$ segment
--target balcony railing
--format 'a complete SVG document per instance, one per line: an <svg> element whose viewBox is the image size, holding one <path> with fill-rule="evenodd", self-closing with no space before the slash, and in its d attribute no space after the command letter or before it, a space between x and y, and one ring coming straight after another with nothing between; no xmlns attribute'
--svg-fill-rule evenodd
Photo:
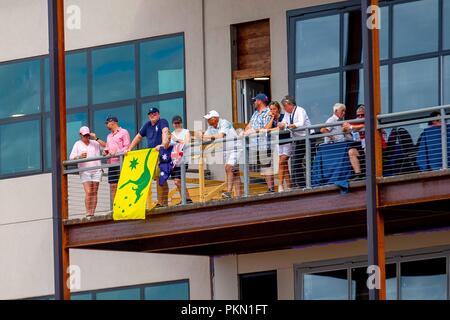
<svg viewBox="0 0 450 320"><path fill-rule="evenodd" d="M320 124L283 131L268 131L264 130L246 135L239 131L236 139L218 139L206 142L194 141L188 148L184 148L178 189L173 180L169 180L168 206L188 205L189 198L195 203L206 203L210 201L240 197L257 197L262 194L274 192L289 192L295 190L321 188L328 185L337 185L347 193L350 181L365 180L364 132L321 133L320 128L342 127L344 121L331 124ZM450 105L411 111L378 115L378 128L383 138L382 156L384 177L428 171L448 169L448 155L450 143L449 133ZM109 171L109 179L117 178L124 156L117 155L118 163L108 163L111 157L102 157L68 161L64 162L65 172L68 176L69 217L85 216L87 206L94 206L96 214L110 214L113 202L107 176ZM95 195L85 196L93 190L85 190L79 175L94 170L102 170L102 180ZM148 207L153 208L157 198L156 182L153 182ZM95 166L80 168L74 166L93 161L102 162ZM364 119L345 121L351 124L361 124ZM280 189L280 178L285 182ZM325 139L333 139L328 143L324 143Z"/></svg>

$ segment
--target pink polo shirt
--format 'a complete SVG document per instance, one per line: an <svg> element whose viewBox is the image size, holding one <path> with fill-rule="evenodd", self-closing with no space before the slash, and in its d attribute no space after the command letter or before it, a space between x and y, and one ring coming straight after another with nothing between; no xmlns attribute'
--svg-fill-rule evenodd
<svg viewBox="0 0 450 320"><path fill-rule="evenodd" d="M127 150L130 145L130 136L127 130L119 127L117 131L113 133L108 134L106 144L105 151L116 154L118 153L122 153ZM108 159L108 163L119 163L120 159L116 157Z"/></svg>
<svg viewBox="0 0 450 320"><path fill-rule="evenodd" d="M69 158L72 160L79 159L82 153L87 152L87 158L98 157L100 156L100 145L97 141L89 140L89 145L86 145L83 141L79 140L75 142L73 147ZM100 160L96 160L94 161L84 162L78 164L78 168L90 167L102 165ZM102 170L100 169L95 169L93 171Z"/></svg>

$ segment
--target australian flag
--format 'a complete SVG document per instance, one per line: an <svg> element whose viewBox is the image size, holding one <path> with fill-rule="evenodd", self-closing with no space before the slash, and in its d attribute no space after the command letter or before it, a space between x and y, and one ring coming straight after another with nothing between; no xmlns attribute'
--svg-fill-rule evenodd
<svg viewBox="0 0 450 320"><path fill-rule="evenodd" d="M159 166L160 170L159 185L163 187L164 184L168 179L170 175L173 168L173 163L171 157L173 146L169 146L167 149L163 147L160 148L159 153Z"/></svg>

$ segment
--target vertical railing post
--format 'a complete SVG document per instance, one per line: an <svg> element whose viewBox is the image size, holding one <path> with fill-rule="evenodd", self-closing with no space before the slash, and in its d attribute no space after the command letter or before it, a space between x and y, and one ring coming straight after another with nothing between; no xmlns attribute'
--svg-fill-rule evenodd
<svg viewBox="0 0 450 320"><path fill-rule="evenodd" d="M182 157L181 164L181 201L182 205L185 205L187 202L187 198L186 193L187 189L186 184L186 174L185 157L184 152Z"/></svg>
<svg viewBox="0 0 450 320"><path fill-rule="evenodd" d="M441 108L440 110L441 122L441 138L442 158L442 169L448 169L448 165L447 140L447 127L446 118L445 120L446 113L445 108Z"/></svg>
<svg viewBox="0 0 450 320"><path fill-rule="evenodd" d="M243 144L244 158L244 197L248 197L249 195L249 138L248 136L244 136L243 140L244 146Z"/></svg>
<svg viewBox="0 0 450 320"><path fill-rule="evenodd" d="M306 137L305 143L306 152L305 150L306 163L305 175L306 177L306 188L311 188L311 165L312 161L311 156L311 149L310 130L306 128L305 133L306 131L305 139Z"/></svg>

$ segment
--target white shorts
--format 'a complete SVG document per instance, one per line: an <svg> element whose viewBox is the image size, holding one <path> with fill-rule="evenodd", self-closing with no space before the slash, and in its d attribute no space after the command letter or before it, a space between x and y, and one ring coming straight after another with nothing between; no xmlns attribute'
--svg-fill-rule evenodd
<svg viewBox="0 0 450 320"><path fill-rule="evenodd" d="M283 155L290 157L292 153L292 144L290 143L286 144L279 145L279 154L280 156Z"/></svg>
<svg viewBox="0 0 450 320"><path fill-rule="evenodd" d="M226 152L224 155L225 164L234 166L238 165L239 158L240 152L236 150L232 150L234 151Z"/></svg>
<svg viewBox="0 0 450 320"><path fill-rule="evenodd" d="M80 176L82 183L89 182L100 182L102 177L102 170L96 170L94 171L86 171L80 172Z"/></svg>

